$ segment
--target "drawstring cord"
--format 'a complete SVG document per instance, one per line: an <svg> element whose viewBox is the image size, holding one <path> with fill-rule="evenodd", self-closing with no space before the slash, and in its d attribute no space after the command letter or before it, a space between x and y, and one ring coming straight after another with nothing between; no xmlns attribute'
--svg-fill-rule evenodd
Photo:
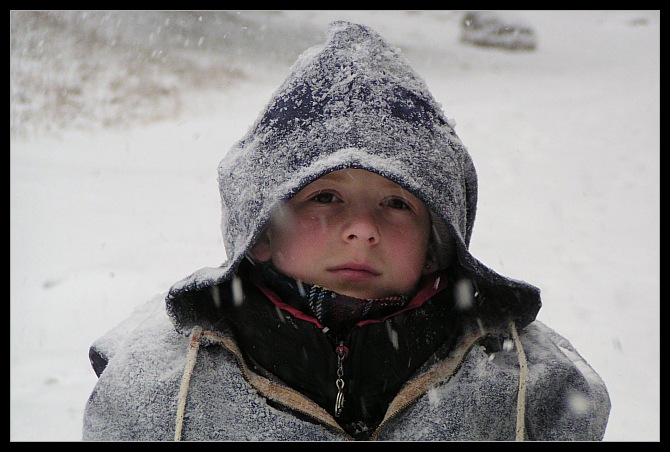
<svg viewBox="0 0 670 452"><path fill-rule="evenodd" d="M524 441L525 433L525 411L526 385L528 374L528 369L526 357L515 325L514 321L510 320L509 325L517 353L520 369L519 382L519 386L517 398L516 436L516 441Z"/></svg>
<svg viewBox="0 0 670 452"><path fill-rule="evenodd" d="M186 363L181 382L178 400L177 414L174 440L180 442L181 438L186 400L192 373L195 366L200 344L200 340L202 333L202 328L198 326L195 326L192 331Z"/></svg>
<svg viewBox="0 0 670 452"><path fill-rule="evenodd" d="M192 373L195 366L203 331L200 326L195 326L192 331L186 363L180 386L174 439L176 441L180 441L182 432L186 401ZM510 320L509 325L517 353L520 368L519 385L517 400L516 435L516 441L523 441L525 436L525 412L526 386L528 375L528 368L525 353L514 322Z"/></svg>

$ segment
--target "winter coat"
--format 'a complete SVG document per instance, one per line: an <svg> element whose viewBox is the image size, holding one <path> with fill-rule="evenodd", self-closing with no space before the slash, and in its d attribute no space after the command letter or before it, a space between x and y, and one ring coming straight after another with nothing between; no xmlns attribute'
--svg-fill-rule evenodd
<svg viewBox="0 0 670 452"><path fill-rule="evenodd" d="M325 409L272 375L259 373L246 361L234 335L220 324L207 330L193 328L190 339L176 332L165 311L164 298L157 297L117 328L96 342L90 352L100 377L87 405L84 427L84 440L147 441L173 440L178 429L181 440L275 441L335 441L352 439ZM484 332L477 328L466 330L448 350L441 350L405 383L391 403L383 421L369 439L401 441L494 440L513 441L521 428L521 437L527 440L600 440L604 434L609 406L606 387L596 373L565 339L536 320L520 332L518 338L507 328ZM284 312L282 326L303 336L322 334L320 329L310 328L308 321ZM234 293L229 282L219 288L219 296ZM336 362L335 354L331 348L329 360ZM375 357L380 350L367 350ZM386 331L388 321L380 325ZM296 354L301 344L295 344Z"/></svg>
<svg viewBox="0 0 670 452"><path fill-rule="evenodd" d="M352 440L328 410L253 360L253 345L244 334L250 328L262 328L268 343L288 344L297 336L313 348L324 331L308 316L287 308L248 277L243 260L267 223L274 208L314 180L331 171L348 168L365 169L392 180L422 200L431 211L434 230L442 250L441 271L427 284L436 288L419 308L359 326L357 351L365 349L365 336L382 344L382 332L397 345L421 331L421 322L412 329L400 329L402 321L414 321L443 299L459 302L461 319L451 333L445 335L397 382L382 422L369 439L388 440L602 440L611 404L603 381L565 339L535 319L541 305L539 288L498 274L472 256L468 249L476 212L477 176L470 156L427 87L402 56L370 28L345 22L331 23L327 42L303 53L248 133L226 154L219 166L219 185L222 202L222 229L227 259L220 267L201 269L171 287L164 299L156 300L93 345L89 357L100 378L87 404L84 422L84 440ZM304 359L305 372L329 372L321 367L336 366L337 356L332 348L325 353L327 363L317 369L312 360ZM258 305L274 321L260 324L246 310ZM367 360L359 358L360 366L343 368L373 375L377 369L364 367Z"/></svg>

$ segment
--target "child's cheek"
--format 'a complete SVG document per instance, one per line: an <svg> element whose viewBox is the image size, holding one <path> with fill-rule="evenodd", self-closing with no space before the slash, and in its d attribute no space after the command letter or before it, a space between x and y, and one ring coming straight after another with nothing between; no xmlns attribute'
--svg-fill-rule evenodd
<svg viewBox="0 0 670 452"><path fill-rule="evenodd" d="M329 232L329 225L330 223L325 215L315 215L311 214L300 218L296 225L302 234L308 234L314 238L327 236Z"/></svg>

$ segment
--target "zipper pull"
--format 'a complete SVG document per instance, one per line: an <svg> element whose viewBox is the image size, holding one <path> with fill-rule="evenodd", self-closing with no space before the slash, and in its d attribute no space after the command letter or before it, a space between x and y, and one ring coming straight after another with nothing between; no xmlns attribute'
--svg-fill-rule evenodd
<svg viewBox="0 0 670 452"><path fill-rule="evenodd" d="M344 405L344 387L345 383L343 379L344 371L343 366L343 362L346 358L348 354L348 348L344 346L343 342L339 342L341 343L336 347L335 351L337 355L338 359L337 366L337 373L336 386L338 391L335 403L335 416L338 417L340 416Z"/></svg>

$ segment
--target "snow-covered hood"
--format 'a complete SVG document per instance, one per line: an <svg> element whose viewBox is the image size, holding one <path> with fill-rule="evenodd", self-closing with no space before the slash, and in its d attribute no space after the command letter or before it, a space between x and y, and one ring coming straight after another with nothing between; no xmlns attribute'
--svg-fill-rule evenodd
<svg viewBox="0 0 670 452"><path fill-rule="evenodd" d="M399 184L419 198L430 208L438 223L446 225L445 240L455 240L456 264L472 282L476 293L496 295L478 298L480 303L491 303L479 311L490 313L492 318L502 311L523 326L533 321L541 305L539 289L523 282L503 277L479 262L468 250L475 218L477 198L477 175L470 156L423 80L416 74L402 55L368 27L341 21L330 24L326 43L306 50L294 65L289 76L276 92L249 131L226 155L220 163L218 171L222 209L222 229L227 259L220 267L201 269L173 286L167 297L169 311L178 327L184 320L179 304L186 293L203 290L230 279L266 224L274 207L288 199L306 185L328 172L346 168L359 168L374 172Z"/></svg>

